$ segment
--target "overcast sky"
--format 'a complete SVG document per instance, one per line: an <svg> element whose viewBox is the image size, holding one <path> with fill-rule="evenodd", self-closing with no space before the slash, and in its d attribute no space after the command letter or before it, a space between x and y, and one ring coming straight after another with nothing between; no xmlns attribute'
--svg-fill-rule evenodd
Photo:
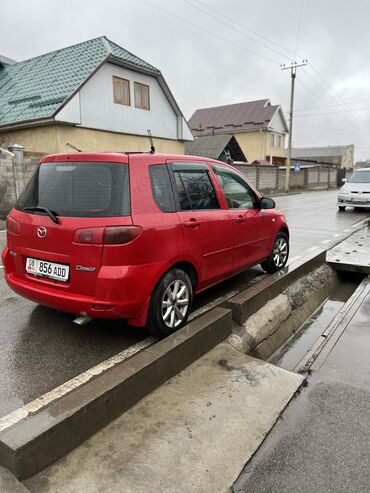
<svg viewBox="0 0 370 493"><path fill-rule="evenodd" d="M281 71L280 64L307 58L310 64L297 70L293 140L294 147L307 146L356 144L356 159L370 158L370 1L364 0L96 0L0 0L0 54L19 61L99 36L103 35L152 64L161 70L187 119L199 108L267 98L274 104L280 104L288 118L290 89L290 71Z"/></svg>

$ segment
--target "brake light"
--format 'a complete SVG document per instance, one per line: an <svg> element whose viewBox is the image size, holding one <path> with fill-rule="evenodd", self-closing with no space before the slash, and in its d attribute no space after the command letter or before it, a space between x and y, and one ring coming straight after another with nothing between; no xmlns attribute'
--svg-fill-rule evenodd
<svg viewBox="0 0 370 493"><path fill-rule="evenodd" d="M8 232L11 233L20 235L20 223L10 216L8 214L6 221L6 227Z"/></svg>
<svg viewBox="0 0 370 493"><path fill-rule="evenodd" d="M143 230L141 226L109 226L111 227L86 228L80 229L75 232L74 241L75 243L90 244L125 244L130 242L139 236Z"/></svg>
<svg viewBox="0 0 370 493"><path fill-rule="evenodd" d="M74 238L74 242L78 243L89 244L102 244L103 241L104 227L97 228L87 228L76 230Z"/></svg>
<svg viewBox="0 0 370 493"><path fill-rule="evenodd" d="M103 240L104 244L123 244L128 243L137 238L142 232L143 228L139 226L116 226L112 227L106 227L105 229L104 236Z"/></svg>

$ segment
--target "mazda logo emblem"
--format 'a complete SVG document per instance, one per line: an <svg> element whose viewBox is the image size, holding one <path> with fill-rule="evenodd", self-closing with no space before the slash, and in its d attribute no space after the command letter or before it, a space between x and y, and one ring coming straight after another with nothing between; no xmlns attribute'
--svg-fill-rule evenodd
<svg viewBox="0 0 370 493"><path fill-rule="evenodd" d="M47 233L47 229L45 227L41 226L37 228L37 234L39 238L45 238Z"/></svg>

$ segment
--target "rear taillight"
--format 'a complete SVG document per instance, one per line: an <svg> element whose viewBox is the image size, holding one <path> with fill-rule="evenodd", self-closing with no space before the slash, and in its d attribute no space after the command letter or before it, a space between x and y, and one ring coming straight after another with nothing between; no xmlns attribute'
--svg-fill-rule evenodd
<svg viewBox="0 0 370 493"><path fill-rule="evenodd" d="M13 218L9 216L7 216L6 223L6 227L8 232L11 233L20 235L20 223Z"/></svg>
<svg viewBox="0 0 370 493"><path fill-rule="evenodd" d="M109 226L111 227L87 228L77 230L74 237L74 242L88 244L125 244L131 242L141 234L143 230L141 226Z"/></svg>
<svg viewBox="0 0 370 493"><path fill-rule="evenodd" d="M103 244L104 227L100 227L98 228L87 228L76 230L74 238L74 242L78 243L91 244Z"/></svg>
<svg viewBox="0 0 370 493"><path fill-rule="evenodd" d="M104 232L104 236L103 240L104 244L123 244L128 243L137 238L143 231L142 227L138 226L117 226L113 227L106 227Z"/></svg>

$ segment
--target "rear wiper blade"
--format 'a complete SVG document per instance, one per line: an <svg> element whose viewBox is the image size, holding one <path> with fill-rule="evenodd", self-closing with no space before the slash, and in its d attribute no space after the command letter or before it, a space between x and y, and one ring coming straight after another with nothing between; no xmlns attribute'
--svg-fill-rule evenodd
<svg viewBox="0 0 370 493"><path fill-rule="evenodd" d="M54 223L58 224L59 222L58 218L56 217L57 215L57 213L48 209L49 208L43 207L24 207L23 210L26 211L38 211L45 212L50 218Z"/></svg>

